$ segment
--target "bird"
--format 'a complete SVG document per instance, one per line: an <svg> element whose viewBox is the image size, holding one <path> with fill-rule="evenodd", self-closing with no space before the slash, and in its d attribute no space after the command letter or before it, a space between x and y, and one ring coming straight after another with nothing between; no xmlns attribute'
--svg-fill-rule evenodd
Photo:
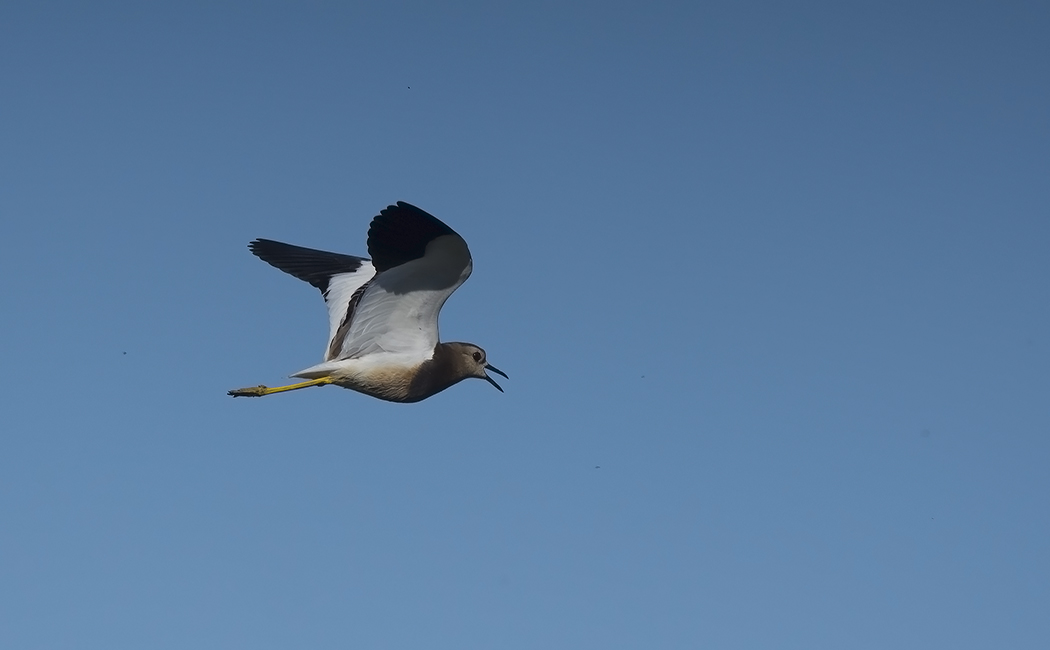
<svg viewBox="0 0 1050 650"><path fill-rule="evenodd" d="M327 304L330 331L323 361L291 375L307 381L279 387L256 386L228 391L232 397L257 397L316 386L335 385L387 401L408 403L421 401L467 378L481 378L504 392L486 371L510 378L488 362L485 350L469 342L439 342L438 315L445 301L472 274L472 259L465 240L438 218L409 203L401 201L382 210L370 223L367 238L368 258L312 249L267 239L250 241L249 250L263 261L318 288Z"/></svg>

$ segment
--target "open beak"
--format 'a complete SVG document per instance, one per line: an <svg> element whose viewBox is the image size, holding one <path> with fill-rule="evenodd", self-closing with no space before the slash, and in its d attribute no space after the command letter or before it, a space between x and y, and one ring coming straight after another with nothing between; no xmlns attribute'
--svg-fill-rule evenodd
<svg viewBox="0 0 1050 650"><path fill-rule="evenodd" d="M506 374L493 366L488 364L486 364L485 368L500 375L505 378L509 378ZM486 374L484 378L496 388L501 392L504 392L502 388L489 376Z"/></svg>

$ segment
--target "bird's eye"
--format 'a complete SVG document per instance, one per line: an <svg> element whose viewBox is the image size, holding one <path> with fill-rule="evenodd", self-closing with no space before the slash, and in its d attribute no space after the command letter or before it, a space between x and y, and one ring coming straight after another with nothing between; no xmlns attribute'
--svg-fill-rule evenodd
<svg viewBox="0 0 1050 650"><path fill-rule="evenodd" d="M482 353L478 351L474 351L472 355L474 361L477 362L481 362L482 358Z"/></svg>

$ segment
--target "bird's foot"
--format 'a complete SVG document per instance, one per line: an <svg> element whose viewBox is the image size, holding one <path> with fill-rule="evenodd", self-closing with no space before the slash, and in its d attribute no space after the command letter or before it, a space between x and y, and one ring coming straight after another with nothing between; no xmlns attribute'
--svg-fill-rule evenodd
<svg viewBox="0 0 1050 650"><path fill-rule="evenodd" d="M239 397L255 397L267 395L269 390L265 385L259 385L259 386L237 389L228 391L228 396Z"/></svg>

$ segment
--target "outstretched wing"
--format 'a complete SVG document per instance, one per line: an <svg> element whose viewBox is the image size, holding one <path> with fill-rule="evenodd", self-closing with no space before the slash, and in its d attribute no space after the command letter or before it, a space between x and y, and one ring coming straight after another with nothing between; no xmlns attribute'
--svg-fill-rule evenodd
<svg viewBox="0 0 1050 650"><path fill-rule="evenodd" d="M340 346L338 358L344 359L384 352L421 360L430 358L439 340L438 314L445 301L471 275L472 261L466 242L448 226L423 210L402 201L382 211L370 224L367 246L377 275L362 289L344 335L336 334L331 347Z"/></svg>
<svg viewBox="0 0 1050 650"><path fill-rule="evenodd" d="M267 263L308 283L320 290L326 302L329 315L330 330L325 359L329 361L339 349L337 345L333 351L332 343L343 324L349 321L353 310L352 302L355 294L360 297L360 289L374 277L375 270L370 260L365 258L307 248L265 239L258 239L248 244L251 252Z"/></svg>

